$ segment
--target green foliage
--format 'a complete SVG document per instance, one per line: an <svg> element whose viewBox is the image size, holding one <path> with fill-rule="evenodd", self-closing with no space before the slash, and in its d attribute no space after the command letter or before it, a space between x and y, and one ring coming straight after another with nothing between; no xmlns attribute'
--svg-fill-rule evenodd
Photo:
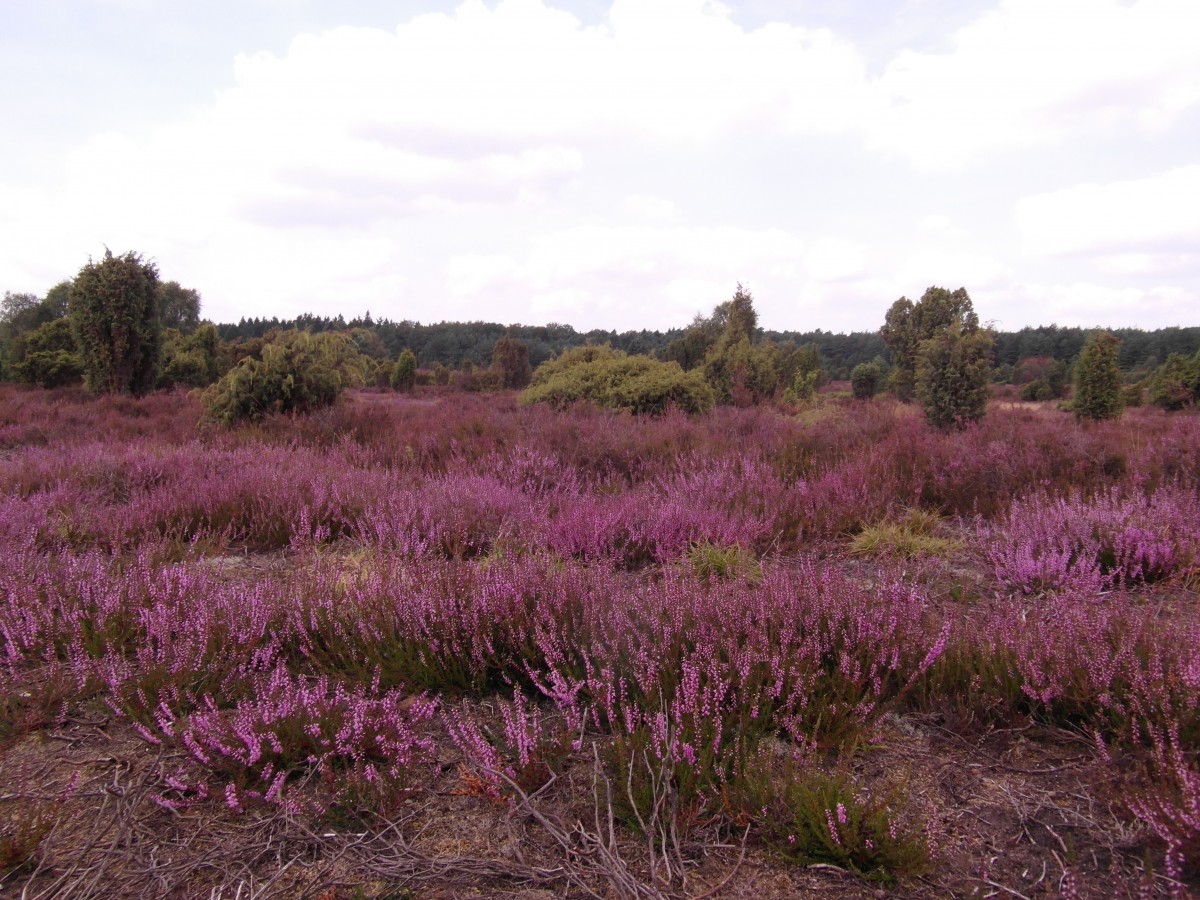
<svg viewBox="0 0 1200 900"><path fill-rule="evenodd" d="M498 340L493 351L492 370L497 375L501 389L522 389L530 383L532 372L527 345L513 338L506 336Z"/></svg>
<svg viewBox="0 0 1200 900"><path fill-rule="evenodd" d="M763 347L772 355L779 385L784 391L784 400L788 402L803 402L811 399L825 380L819 350L815 345L810 344L787 351L774 343L766 342Z"/></svg>
<svg viewBox="0 0 1200 900"><path fill-rule="evenodd" d="M754 584L761 582L762 572L759 563L752 553L737 545L725 546L714 544L706 541L694 544L688 549L687 560L696 576L702 579L714 579L718 580L740 578Z"/></svg>
<svg viewBox="0 0 1200 900"><path fill-rule="evenodd" d="M1089 336L1075 368L1075 395L1071 406L1078 418L1097 420L1113 419L1120 416L1122 409L1121 394L1122 382L1118 364L1119 341L1115 336L1098 330Z"/></svg>
<svg viewBox="0 0 1200 900"><path fill-rule="evenodd" d="M220 344L215 327L210 323L203 323L186 336L173 328L165 329L163 340L163 368L158 387L169 388L177 385L195 388L205 387L215 382L220 376Z"/></svg>
<svg viewBox="0 0 1200 900"><path fill-rule="evenodd" d="M854 367L851 372L851 381L853 396L857 399L869 399L874 397L882 387L884 377L882 368L876 363L862 363Z"/></svg>
<svg viewBox="0 0 1200 900"><path fill-rule="evenodd" d="M31 378L28 372L23 375L15 370L15 366L22 361L28 349L26 342L27 338L42 327L64 317L67 309L66 299L69 292L70 282L61 282L49 291L44 299L30 293L16 293L6 292L0 303L0 377L12 377L32 383L42 383L39 378ZM60 349L74 354L76 350L73 340L69 346L37 349L31 352L52 352ZM45 363L39 362L37 366L41 367Z"/></svg>
<svg viewBox="0 0 1200 900"><path fill-rule="evenodd" d="M20 342L20 361L12 365L13 373L18 380L48 388L78 383L83 379L83 363L76 346L69 322L60 318L48 322L24 337Z"/></svg>
<svg viewBox="0 0 1200 900"><path fill-rule="evenodd" d="M980 326L967 291L961 287L953 292L934 286L927 289L916 305L904 296L897 300L888 311L880 333L892 354L891 389L902 400L909 403L917 394L917 380L922 344L947 331L954 331L962 334L975 333Z"/></svg>
<svg viewBox="0 0 1200 900"><path fill-rule="evenodd" d="M1163 365L1158 368L1151 377L1149 384L1149 398L1150 402L1166 410L1178 410L1200 401L1200 350L1190 358L1182 354L1171 354Z"/></svg>
<svg viewBox="0 0 1200 900"><path fill-rule="evenodd" d="M176 280L159 284L159 310L164 328L172 328L184 335L189 335L199 327L201 299L197 291L190 288L183 288Z"/></svg>
<svg viewBox="0 0 1200 900"><path fill-rule="evenodd" d="M986 412L991 361L992 338L985 330L961 331L954 327L948 327L935 337L921 342L916 377L916 395L930 423L938 428L962 427L983 417Z"/></svg>
<svg viewBox="0 0 1200 900"><path fill-rule="evenodd" d="M603 407L624 410L637 414L659 415L673 406L690 413L704 413L714 405L712 392L698 372L685 372L675 363L660 362L644 356L630 356L606 346L585 346L568 351L557 359L545 363L534 372L531 384L519 397L521 403L545 403L556 409L563 409L579 402L591 402Z"/></svg>
<svg viewBox="0 0 1200 900"><path fill-rule="evenodd" d="M116 258L108 249L100 262L89 261L79 272L71 286L69 296L69 316L83 362L85 383L92 392L141 395L152 389L157 382L161 348L161 322L159 310L159 282L156 265L142 261L141 256L131 251Z"/></svg>
<svg viewBox="0 0 1200 900"><path fill-rule="evenodd" d="M392 370L390 381L394 390L407 392L413 390L416 381L417 363L415 355L411 350L406 348L400 354Z"/></svg>
<svg viewBox="0 0 1200 900"><path fill-rule="evenodd" d="M365 383L368 360L358 352L352 340L344 333L315 334L291 331L283 333L262 347L262 359L245 358L238 365L205 391L202 398L208 420L228 425L245 420L256 421L269 414L285 412L303 413L333 404L344 388Z"/></svg>
<svg viewBox="0 0 1200 900"><path fill-rule="evenodd" d="M1018 393L1019 399L1026 402L1040 402L1054 399L1055 395L1053 390L1047 382L1041 379L1037 379L1022 385Z"/></svg>
<svg viewBox="0 0 1200 900"><path fill-rule="evenodd" d="M799 865L832 864L871 880L889 884L926 872L930 861L929 848L920 822L914 820L901 784L888 787L877 793L858 786L849 775L838 772L828 774L791 759L759 758L734 789L763 842L784 858Z"/></svg>
<svg viewBox="0 0 1200 900"><path fill-rule="evenodd" d="M724 327L719 338L706 354L703 370L705 379L711 387L718 402L746 406L756 404L773 396L779 380L778 370L771 350L753 343L757 327L757 315L753 308L752 296L739 283L733 298L713 313L716 320L723 309Z"/></svg>

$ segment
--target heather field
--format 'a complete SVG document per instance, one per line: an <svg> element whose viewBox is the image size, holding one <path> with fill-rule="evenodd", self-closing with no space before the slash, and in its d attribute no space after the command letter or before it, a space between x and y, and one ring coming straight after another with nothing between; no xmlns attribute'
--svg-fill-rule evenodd
<svg viewBox="0 0 1200 900"><path fill-rule="evenodd" d="M360 392L319 413L230 429L199 425L201 405L184 392L128 399L0 387L0 894L24 897L758 897L1184 897L1200 889L1200 416L1132 408L1119 421L1083 424L1050 406L993 404L984 421L961 432L936 432L913 407L828 393L802 408L717 409L707 416L640 418L583 408L562 412L432 387L410 395Z"/></svg>

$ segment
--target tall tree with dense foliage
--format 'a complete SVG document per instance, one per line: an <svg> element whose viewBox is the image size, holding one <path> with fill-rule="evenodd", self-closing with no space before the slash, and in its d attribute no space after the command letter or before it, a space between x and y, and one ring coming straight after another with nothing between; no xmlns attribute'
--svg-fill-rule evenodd
<svg viewBox="0 0 1200 900"><path fill-rule="evenodd" d="M899 399L909 403L916 395L916 382L918 362L922 343L936 337L948 329L970 334L979 329L978 319L967 291L961 287L953 291L934 286L927 289L920 300L915 304L906 297L899 298L886 313L884 325L880 332L892 355L892 368L890 386Z"/></svg>
<svg viewBox="0 0 1200 900"><path fill-rule="evenodd" d="M1071 405L1077 417L1098 420L1112 419L1120 416L1123 406L1121 391L1122 385L1118 362L1119 340L1111 334L1101 331L1094 331L1089 336L1076 365L1075 374L1075 395Z"/></svg>
<svg viewBox="0 0 1200 900"><path fill-rule="evenodd" d="M83 362L85 382L89 389L96 393L143 394L156 386L161 351L162 329L159 307L159 283L157 267L132 251L117 257L106 249L104 258L98 262L89 260L74 279L69 293L69 316Z"/></svg>
<svg viewBox="0 0 1200 900"><path fill-rule="evenodd" d="M199 327L201 299L199 293L194 289L182 287L176 280L159 284L159 310L164 327L175 329L185 336L189 335Z"/></svg>

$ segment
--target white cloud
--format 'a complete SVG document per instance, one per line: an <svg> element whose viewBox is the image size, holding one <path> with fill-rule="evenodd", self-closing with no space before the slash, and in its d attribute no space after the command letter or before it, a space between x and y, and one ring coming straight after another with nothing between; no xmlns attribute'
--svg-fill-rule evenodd
<svg viewBox="0 0 1200 900"><path fill-rule="evenodd" d="M887 68L878 84L881 97L866 132L872 146L903 157L924 169L955 169L1014 147L1043 146L1088 134L1097 139L1127 128L1162 129L1200 102L1200 54L1196 50L1195 34L1200 26L1200 10L1192 0L1007 0L953 36L952 53L901 52Z"/></svg>
<svg viewBox="0 0 1200 900"><path fill-rule="evenodd" d="M1029 322L1086 327L1160 327L1164 325L1195 322L1196 293L1174 286L1124 287L1080 281L1066 284L1023 283L988 296L986 306L975 300L982 319L1000 313L999 325L1007 329L1018 328Z"/></svg>
<svg viewBox="0 0 1200 900"><path fill-rule="evenodd" d="M1142 178L1103 184L1085 184L1023 198L1016 204L1016 216L1025 252L1042 255L1120 253L1136 252L1143 255L1164 252L1170 255L1200 246L1200 165L1190 165Z"/></svg>
<svg viewBox="0 0 1200 900"><path fill-rule="evenodd" d="M766 327L875 328L891 300L936 283L1009 300L1039 322L1049 308L1072 314L1093 302L1111 311L1126 302L1189 318L1170 285L1196 279L1200 165L1127 181L1046 191L1018 202L1016 228L1026 257L1012 254L1011 198L1032 192L1014 180L992 185L992 162L1005 154L1038 173L1039 185L1063 184L1035 153L1054 143L1082 153L1116 135L1163 142L1200 103L1200 57L1192 46L1198 18L1191 0L1007 0L950 37L947 53L902 52L874 79L851 36L788 22L747 30L711 0L618 0L594 27L536 0L466 1L452 13L423 15L390 29L346 28L295 37L285 55L241 55L233 84L199 109L127 134L99 134L70 152L59 184L0 185L0 283L14 289L45 289L107 246L157 257L164 275L197 286L215 318L321 311L436 319L560 320L587 327L672 327L728 298L738 280L749 283ZM1106 273L1121 281L1114 294L1093 288ZM1031 301L1033 283L1059 307ZM1067 268L1089 254L1087 271Z"/></svg>
<svg viewBox="0 0 1200 900"><path fill-rule="evenodd" d="M805 257L804 266L811 278L823 282L844 280L857 276L863 271L866 263L866 251L862 244L843 238L820 238Z"/></svg>

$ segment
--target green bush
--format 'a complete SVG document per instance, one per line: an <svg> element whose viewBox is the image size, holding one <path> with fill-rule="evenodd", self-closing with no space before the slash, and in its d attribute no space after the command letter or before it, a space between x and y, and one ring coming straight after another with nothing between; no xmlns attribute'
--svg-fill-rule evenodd
<svg viewBox="0 0 1200 900"><path fill-rule="evenodd" d="M713 393L699 371L684 372L677 363L657 361L645 356L629 356L606 345L574 348L556 359L546 362L534 372L531 385L518 397L523 404L545 403L556 409L563 409L579 402L590 402L603 407L624 410L637 414L659 415L673 406L689 413L707 412L714 403Z"/></svg>
<svg viewBox="0 0 1200 900"><path fill-rule="evenodd" d="M857 399L869 399L874 397L882 387L883 381L883 371L879 365L873 362L856 365L851 372L851 381L853 396Z"/></svg>
<svg viewBox="0 0 1200 900"><path fill-rule="evenodd" d="M14 376L20 381L49 388L78 383L83 377L83 360L78 352L69 322L64 317L48 322L18 340L21 357L12 367Z"/></svg>
<svg viewBox="0 0 1200 900"><path fill-rule="evenodd" d="M953 328L947 328L935 337L921 342L916 373L916 396L930 423L939 429L962 427L983 417L986 411L991 367L990 358L992 340L988 332L979 330L961 332Z"/></svg>
<svg viewBox="0 0 1200 900"><path fill-rule="evenodd" d="M1200 400L1200 351L1194 356L1190 358L1182 354L1174 353L1168 357L1166 362L1155 371L1150 380L1149 395L1150 402L1164 409L1171 410L1181 409Z"/></svg>
<svg viewBox="0 0 1200 900"><path fill-rule="evenodd" d="M1041 379L1037 379L1021 386L1018 396L1020 400L1028 402L1039 402L1051 400L1055 398L1055 392L1048 382Z"/></svg>
<svg viewBox="0 0 1200 900"><path fill-rule="evenodd" d="M363 384L369 360L358 352L352 340L346 334L329 332L315 334L287 330L262 347L262 359L246 358L207 390L202 397L209 420L229 425L243 420L256 421L271 413L288 412L302 413L333 404L345 387Z"/></svg>
<svg viewBox="0 0 1200 900"><path fill-rule="evenodd" d="M1097 420L1113 419L1120 416L1122 409L1121 387L1122 383L1118 363L1119 340L1111 334L1098 331L1090 335L1080 355L1075 372L1075 392L1072 408L1078 418Z"/></svg>
<svg viewBox="0 0 1200 900"><path fill-rule="evenodd" d="M411 349L405 348L400 354L392 370L390 380L392 388L398 391L411 391L414 387L416 382L417 364L415 355Z"/></svg>

